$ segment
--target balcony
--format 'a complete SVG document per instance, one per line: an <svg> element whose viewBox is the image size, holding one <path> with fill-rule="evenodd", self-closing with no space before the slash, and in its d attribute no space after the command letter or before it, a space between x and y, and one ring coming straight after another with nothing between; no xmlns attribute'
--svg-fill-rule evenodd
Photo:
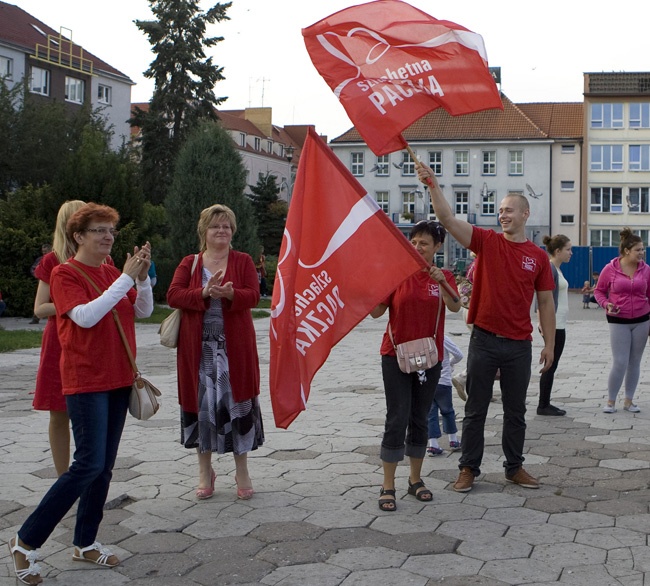
<svg viewBox="0 0 650 586"><path fill-rule="evenodd" d="M435 219L435 216L432 214L418 213L412 213L405 212L401 213L392 213L392 219L393 223L398 224L405 225L411 225L419 222L424 220Z"/></svg>

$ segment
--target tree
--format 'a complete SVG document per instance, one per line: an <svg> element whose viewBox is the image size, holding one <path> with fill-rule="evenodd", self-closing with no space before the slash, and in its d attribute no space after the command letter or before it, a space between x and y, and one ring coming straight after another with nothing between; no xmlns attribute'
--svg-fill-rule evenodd
<svg viewBox="0 0 650 586"><path fill-rule="evenodd" d="M279 255L288 209L287 203L279 199L280 189L277 185L276 176L270 173L260 176L256 185L248 185L253 193L247 195L252 202L258 226L258 234L266 255Z"/></svg>
<svg viewBox="0 0 650 586"><path fill-rule="evenodd" d="M165 204L170 219L170 240L176 263L184 256L198 250L197 222L201 211L214 204L221 203L231 208L237 219L237 230L233 238L233 247L254 256L258 254L260 245L257 236L257 226L251 203L244 195L246 184L246 172L230 135L218 122L206 122L200 124L191 134L179 152L172 182Z"/></svg>
<svg viewBox="0 0 650 586"><path fill-rule="evenodd" d="M141 127L141 137L143 186L147 200L155 204L163 201L170 182L176 157L189 132L204 118L216 120L215 108L227 98L216 98L213 90L216 83L223 79L223 68L213 64L212 57L206 58L205 49L214 47L223 37L205 37L206 25L227 20L226 12L232 3L218 3L204 13L199 10L199 0L148 0L156 20L146 21L136 20L135 24L148 38L156 57L143 75L155 81L155 90L147 112L137 107L130 121L132 125Z"/></svg>

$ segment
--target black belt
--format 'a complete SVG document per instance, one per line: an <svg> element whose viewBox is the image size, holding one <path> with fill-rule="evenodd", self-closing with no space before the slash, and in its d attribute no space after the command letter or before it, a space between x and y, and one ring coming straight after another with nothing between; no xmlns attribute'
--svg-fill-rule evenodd
<svg viewBox="0 0 650 586"><path fill-rule="evenodd" d="M476 325L472 326L479 331L490 336L496 337L499 338L504 338L506 337L487 330Z"/></svg>

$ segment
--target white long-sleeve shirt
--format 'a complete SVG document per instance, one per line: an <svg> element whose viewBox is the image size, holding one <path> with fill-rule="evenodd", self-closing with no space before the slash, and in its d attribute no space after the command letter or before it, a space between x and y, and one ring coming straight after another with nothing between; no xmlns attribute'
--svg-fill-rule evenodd
<svg viewBox="0 0 650 586"><path fill-rule="evenodd" d="M452 380L451 382L453 366L454 365L462 360L464 355L458 347L446 334L444 337L444 357L442 363L442 368L440 378L438 384L443 385L452 386Z"/></svg>

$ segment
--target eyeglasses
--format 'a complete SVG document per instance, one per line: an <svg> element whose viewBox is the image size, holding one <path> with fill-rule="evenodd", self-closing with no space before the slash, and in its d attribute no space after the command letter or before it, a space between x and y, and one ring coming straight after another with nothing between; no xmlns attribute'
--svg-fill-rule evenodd
<svg viewBox="0 0 650 586"><path fill-rule="evenodd" d="M83 231L88 232L92 232L98 234L102 236L109 234L114 237L117 237L120 231L113 228L100 227L102 228L88 228Z"/></svg>

